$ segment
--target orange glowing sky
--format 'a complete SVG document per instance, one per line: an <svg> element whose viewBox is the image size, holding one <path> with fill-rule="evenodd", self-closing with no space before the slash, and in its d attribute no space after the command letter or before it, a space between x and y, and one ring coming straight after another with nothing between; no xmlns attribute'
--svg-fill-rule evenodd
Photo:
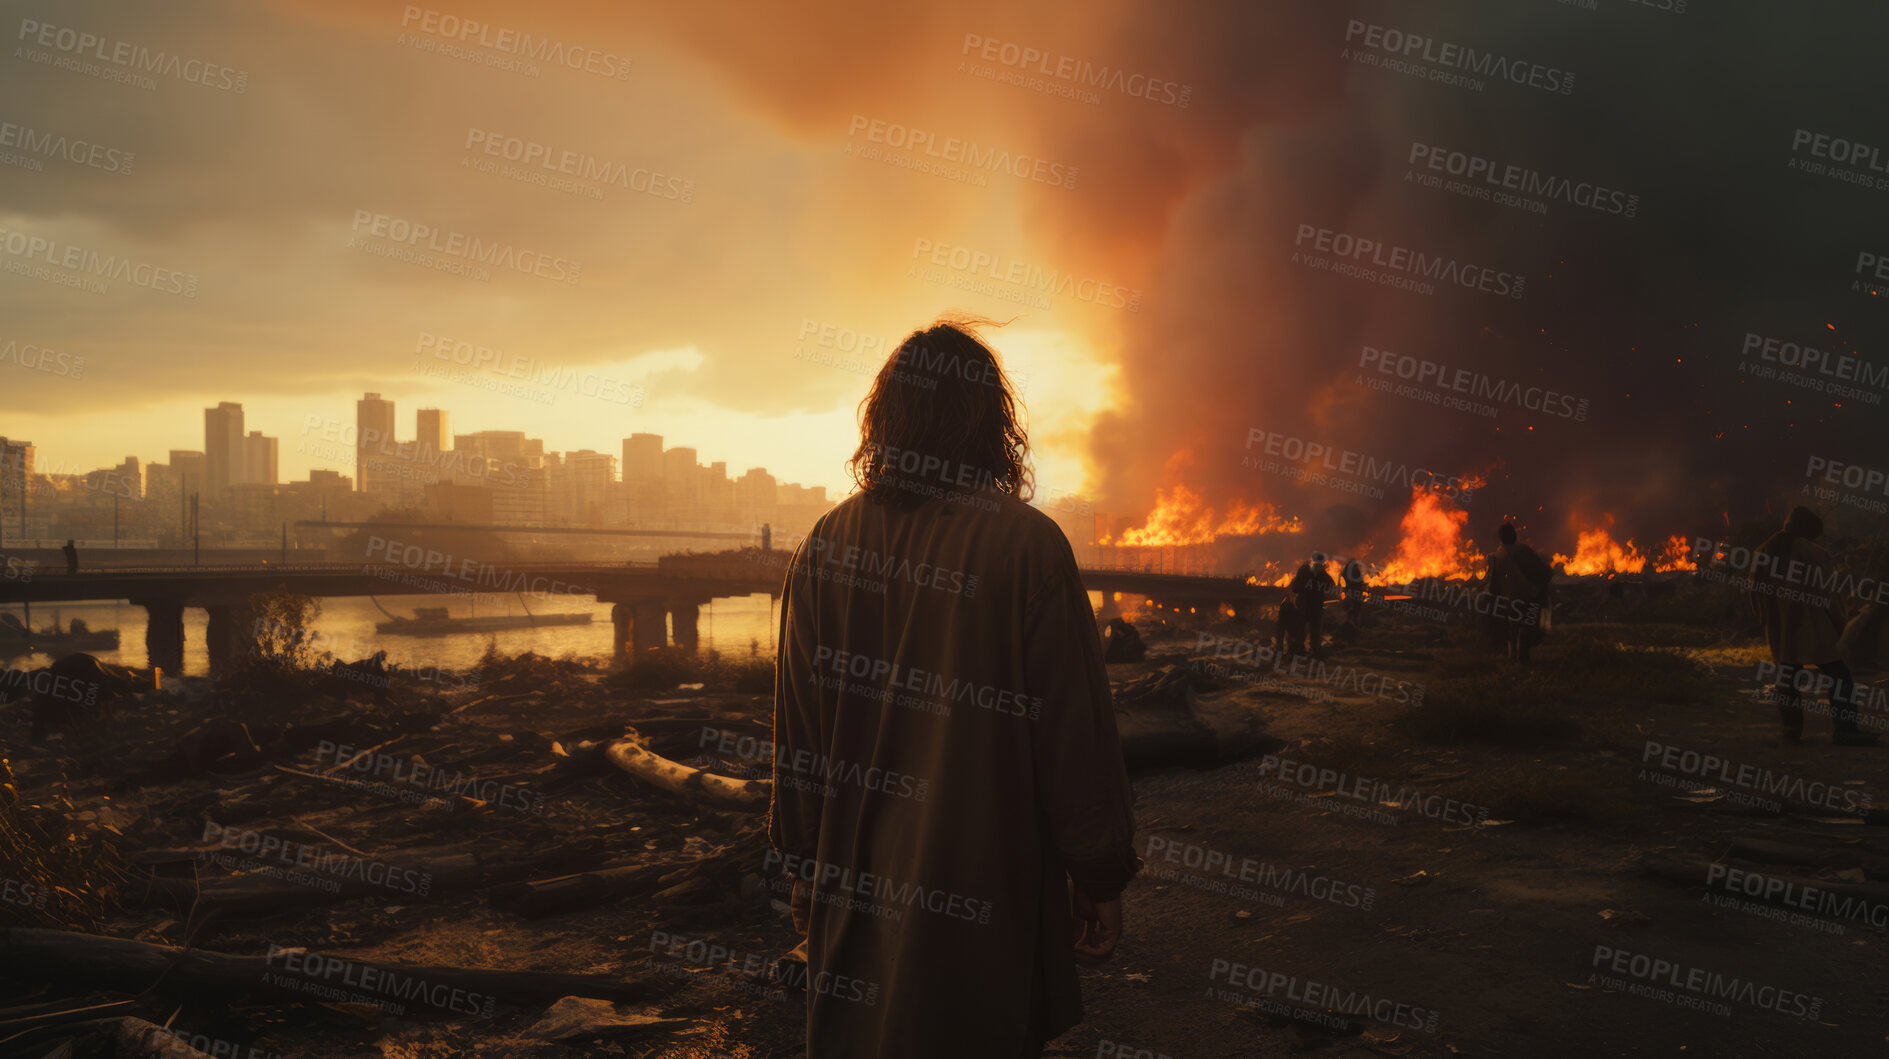
<svg viewBox="0 0 1889 1059"><path fill-rule="evenodd" d="M867 373L797 360L796 351L857 357L819 344L821 330L876 336L877 353L947 309L1019 319L991 337L1025 387L1043 487L1078 489L1090 415L1109 401L1109 371L1121 311L1052 295L1042 309L926 280L914 255L921 239L1133 288L1146 280L1103 245L1134 233L1107 168L1118 147L1084 153L1041 130L1096 108L959 73L965 33L1044 35L996 12L824 18L816 34L799 12L749 16L740 42L720 30L731 15L658 7L347 4L204 4L158 15L109 5L26 3L8 29L33 43L35 22L230 66L248 75L242 94L160 76L149 89L17 60L0 67L0 121L114 147L136 159L125 173L54 159L40 171L0 164L0 228L196 275L194 299L113 281L103 295L16 275L0 275L1 337L85 358L81 379L14 369L2 433L35 442L45 471L80 470L202 446L202 409L224 399L244 403L248 426L278 437L285 481L322 465L352 473L351 460L323 450L310 418L352 421L355 398L370 390L395 400L403 437L418 407L448 408L454 432L521 428L555 449L618 452L624 435L651 430L740 472L751 465L841 493ZM500 270L484 283L351 247L360 210L582 264L574 285ZM998 172L967 183L847 154L874 145L858 119L902 124L1076 170L1073 189ZM483 172L482 136L582 155L638 184L647 170L689 201L592 180L603 198ZM452 56L440 22L441 11L629 62L623 79L541 63L536 77L490 66L505 51L473 44ZM421 347L429 335L491 348L526 381L492 368L455 381L427 373L454 367ZM1119 229L1088 246L1042 235L1044 213L1075 208L1116 215ZM1105 10L1067 14L1052 39L1073 52L1109 37ZM540 371L600 378L614 399L528 378Z"/></svg>
<svg viewBox="0 0 1889 1059"><path fill-rule="evenodd" d="M402 437L419 407L447 408L453 432L523 429L555 451L617 451L628 433L653 431L738 475L751 466L844 495L857 406L877 362L899 337L949 311L1016 320L990 337L1024 386L1040 494L1092 492L1104 512L1139 519L1184 487L1211 532L1274 513L1341 542L1398 525L1400 490L1364 500L1242 465L1255 426L1376 459L1488 477L1492 506L1544 513L1550 548L1578 548L1576 514L1611 512L1641 546L1800 479L1804 451L1855 459L1881 431L1856 400L1792 404L1803 392L1738 374L1745 334L1818 335L1834 349L1879 355L1880 306L1846 294L1859 200L1829 194L1785 167L1793 123L1867 121L1852 78L1874 38L1856 33L1806 49L1794 35L1689 19L1660 25L1717 35L1684 46L1572 5L1334 5L1258 0L1183 9L1137 0L1076 4L677 3L328 0L205 0L182 6L24 0L8 8L0 97L0 435L36 442L42 472L76 472L203 446L203 408L239 400L250 428L276 436L285 480L322 466L353 473L350 448L320 443L369 390L395 400ZM1344 45L1360 17L1585 71L1578 94L1457 90L1356 63ZM1636 217L1596 217L1563 203L1543 217L1410 184L1407 157L1422 142L1644 195ZM1303 232L1337 230L1529 278L1522 301L1464 289L1417 295L1294 263ZM1504 406L1494 418L1441 408L1359 385L1359 352L1374 347L1580 400L1577 419ZM485 281L394 258L377 218L544 259L574 284L499 268ZM130 261L194 277L194 298L113 279L99 292L73 287L23 246ZM132 85L98 75L123 69L60 44L63 34L95 40L92 52L175 56L221 75L214 86L162 71ZM1670 113L1643 105L1673 84L1690 119L1720 124L1691 151L1672 151ZM458 378L424 344L441 339L491 349L498 361ZM35 371L8 351L31 345L83 363L83 373ZM1129 79L1075 91L1058 71L1075 66ZM1059 277L1073 288L1036 296L1009 276ZM87 145L56 157L20 148L22 139ZM870 335L864 361L820 335ZM577 66L519 53L525 37ZM979 167L963 144L1012 168Z"/></svg>

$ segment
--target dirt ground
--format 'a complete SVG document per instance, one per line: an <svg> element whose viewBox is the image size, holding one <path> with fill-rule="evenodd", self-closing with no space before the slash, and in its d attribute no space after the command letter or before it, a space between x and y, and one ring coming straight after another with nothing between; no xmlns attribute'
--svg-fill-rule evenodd
<svg viewBox="0 0 1889 1059"><path fill-rule="evenodd" d="M1645 646L1676 644L1700 664L1698 701L1672 702L1570 687L1581 734L1546 746L1509 747L1406 739L1392 726L1416 707L1381 695L1340 694L1320 702L1247 687L1219 693L1266 713L1268 730L1288 744L1276 756L1492 808L1497 826L1470 827L1447 809L1391 811L1391 823L1358 814L1366 802L1343 795L1287 799L1274 791L1319 795L1258 761L1144 777L1135 783L1141 843L1162 837L1150 862L1189 874L1166 859L1184 843L1293 867L1376 890L1370 910L1333 899L1287 894L1282 908L1217 892L1143 872L1125 894L1125 939L1114 965L1084 974L1088 1022L1056 1042L1049 1054L1094 1056L1105 1040L1173 1056L1360 1055L1773 1056L1875 1054L1889 1033L1882 907L1813 924L1774 921L1757 902L1718 907L1704 886L1667 882L1642 870L1643 856L1713 861L1739 839L1765 839L1863 857L1889 849L1883 833L1853 814L1693 800L1651 779L1669 745L1857 792L1883 792L1889 769L1883 750L1831 746L1828 718L1810 717L1799 745L1781 739L1775 707L1750 695L1757 652L1693 627L1599 624L1564 626L1537 652L1534 668L1552 670L1568 639L1583 633ZM1330 985L1436 1013L1434 1028L1364 1019L1340 1031L1234 1004L1212 992L1216 959ZM1333 659L1437 690L1438 656L1480 657L1445 628L1369 614L1358 647L1335 649ZM1729 1001L1730 1013L1681 1005L1687 991L1655 980L1647 997L1621 987L1610 950L1641 954L1767 986L1774 1009ZM1487 657L1480 664L1513 674L1513 665ZM1329 688L1317 681L1291 681L1308 692Z"/></svg>
<svg viewBox="0 0 1889 1059"><path fill-rule="evenodd" d="M1487 653L1470 623L1368 608L1361 633L1336 637L1322 673L1239 666L1233 641L1262 639L1267 631L1239 620L1141 616L1152 660L1109 667L1118 684L1178 664L1196 673L1197 717L1263 724L1271 753L1135 777L1136 837L1148 866L1124 894L1126 936L1112 963L1082 970L1087 1021L1048 1046L1053 1056L1487 1055L1765 1056L1874 1054L1889 1036L1882 909L1788 920L1788 910L1650 871L1648 864L1720 864L1868 890L1889 860L1880 813L1841 812L1723 782L1742 765L1810 782L1790 789L1856 805L1887 788L1889 750L1831 746L1828 718L1811 715L1801 745L1781 740L1774 708L1752 695L1757 651L1736 629L1646 621L1631 600L1572 608L1526 671ZM27 747L21 709L4 706L11 760L23 798L65 812L76 829L112 827L141 868L201 880L227 874L202 860L206 822L333 843L401 865L465 853L516 880L623 863L675 866L620 899L542 919L494 907L490 874L464 887L218 915L147 900L96 925L100 934L249 955L298 946L360 959L597 974L650 983L648 996L615 1009L653 1022L560 1044L538 1039L548 1001L504 1003L482 1016L154 990L139 997L146 1018L260 1054L397 1057L601 1054L762 1059L800 1055L803 995L728 969L774 958L794 943L780 895L765 884L759 817L706 808L638 784L585 749L637 725L658 751L686 761L705 744L704 728L765 737L768 697L751 691L612 687L601 672L540 662L470 689L425 689L397 701L398 711L442 714L436 725L409 732L358 729L359 744L543 794L543 802L424 808L368 789L309 778L339 763L318 747L235 772L126 786L123 778L228 703L199 687L120 710L106 732L67 732L43 748ZM15 971L11 1006L84 992ZM1754 840L1815 851L1813 863L1786 865L1752 860ZM1712 779L1671 764L1690 752L1732 763ZM693 940L729 953L717 968L687 954ZM0 1043L0 1054L44 1054L26 1042Z"/></svg>

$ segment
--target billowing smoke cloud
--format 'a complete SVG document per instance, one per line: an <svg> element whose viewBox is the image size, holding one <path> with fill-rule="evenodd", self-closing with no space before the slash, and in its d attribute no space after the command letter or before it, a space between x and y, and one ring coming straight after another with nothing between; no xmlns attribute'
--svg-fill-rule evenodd
<svg viewBox="0 0 1889 1059"><path fill-rule="evenodd" d="M621 100L580 82L557 114L515 114L490 103L495 124L554 130L544 138L596 143L620 106L685 106L664 91L725 91L778 136L839 145L860 115L996 144L1080 168L1078 191L1014 197L1014 216L972 203L931 204L923 231L995 242L1007 231L1054 267L1141 291L1136 310L1058 314L1056 322L1120 365L1086 439L1097 505L1132 522L1165 487L1186 486L1215 508L1259 501L1304 519L1323 547L1342 550L1383 536L1405 509L1410 479L1486 479L1468 507L1479 536L1510 516L1551 547L1572 545L1572 524L1610 512L1641 541L1710 527L1803 480L1808 456L1868 462L1882 406L1742 373L1748 334L1807 344L1880 367L1889 305L1854 288L1859 253L1889 254L1884 194L1791 167L1819 159L1798 131L1869 140L1878 104L1853 86L1853 71L1874 68L1885 13L1611 3L1311 4L1281 0L1186 6L1117 0L1081 5L815 3L780 7L574 3L522 9L490 0L431 6L277 0L241 25L369 42L377 57L411 13L515 26L627 55L660 56ZM787 169L769 176L794 198L745 193L731 210L806 209L805 231L792 247L712 246L677 229L636 247L754 314L798 319L812 296L784 293L809 268L867 289L904 281L913 227L907 197L809 189L810 175ZM431 171L395 167L319 199L322 218L372 201L425 201ZM359 156L398 145L349 144L328 100L304 105L318 136L254 130L303 147L269 172L291 183L322 142ZM337 69L333 93L344 98L452 84L467 71L438 63L357 85ZM501 217L585 251L608 283L612 259L589 246L593 214ZM659 341L684 341L700 310L648 294L638 306ZM152 184L172 208L143 210L146 226L183 223L214 192ZM781 386L730 361L704 379L763 403ZM262 181L237 185L237 197L291 231ZM303 82L291 56L269 52L271 83ZM1493 178L1520 170L1515 195L1540 204L1500 202ZM1307 483L1285 472L1297 466L1337 479ZM1304 468L1304 446L1330 454Z"/></svg>
<svg viewBox="0 0 1889 1059"><path fill-rule="evenodd" d="M1835 71L1870 62L1849 21L1822 26L1733 24L1723 12L1675 15L1618 4L1596 12L1547 2L1442 17L1389 7L1339 7L1297 32L1304 92L1293 103L1228 112L1210 133L1238 146L1229 166L1200 175L1171 217L1147 305L1123 346L1124 403L1098 419L1092 443L1107 495L1119 506L1147 506L1158 487L1183 481L1216 505L1264 497L1307 519L1314 538L1343 549L1386 534L1409 492L1386 486L1382 502L1358 496L1346 459L1488 479L1468 508L1478 536L1512 516L1550 544L1571 550L1574 525L1616 513L1621 535L1647 540L1719 525L1722 511L1750 513L1769 494L1802 486L1809 454L1864 460L1882 426L1880 403L1831 397L1739 373L1747 332L1857 353L1881 370L1885 304L1851 288L1858 253L1883 242L1879 191L1831 183L1788 168L1798 128L1857 136L1870 127L1867 106L1847 96ZM1432 296L1308 268L1291 260L1305 225L1525 277L1519 300L1440 283ZM1467 46L1576 75L1569 94L1488 80L1480 93L1384 67L1408 53L1417 75L1448 66L1425 58ZM1567 192L1539 212L1420 185L1472 157L1533 170ZM1338 483L1298 485L1261 469L1270 442L1287 455L1314 444L1344 455L1299 464ZM1202 79L1258 100L1284 100L1276 72L1260 64ZM1597 209L1571 200L1585 183L1635 197L1629 217L1616 196ZM1494 418L1441 403L1456 395L1497 408ZM1378 27L1431 39L1403 54L1408 44ZM1394 277L1368 253L1357 264Z"/></svg>
<svg viewBox="0 0 1889 1059"><path fill-rule="evenodd" d="M1486 479L1469 506L1479 535L1511 516L1557 548L1572 545L1573 525L1616 514L1619 534L1649 540L1711 526L1801 482L1809 454L1863 459L1881 404L1836 398L1740 373L1748 335L1776 336L1882 364L1885 304L1853 288L1858 252L1889 249L1880 192L1806 175L1799 129L1866 139L1874 104L1853 93L1844 73L1875 61L1859 17L1883 29L1883 13L1830 15L1613 4L1596 10L1546 0L1502 6L1230 4L1182 13L1164 4L1111 5L1075 18L996 7L889 16L832 7L767 24L768 48L678 8L667 24L770 102L781 119L818 129L872 103L942 122L979 86L954 73L967 33L1049 53L1038 73L1063 57L1165 77L1192 88L1186 108L1114 97L1085 106L1014 88L1004 119L1019 137L1094 174L1083 196L1044 202L1025 222L1076 261L1145 286L1141 311L1102 324L1122 369L1113 407L1098 412L1091 435L1092 473L1105 510L1145 512L1162 486L1187 485L1215 506L1266 500L1333 536L1379 537L1406 507L1409 475ZM1353 260L1378 282L1305 265L1329 232L1444 260L1462 282L1430 277L1431 294L1382 283L1402 272L1388 249ZM1341 487L1304 483L1254 467L1279 438L1281 452L1323 444ZM1347 461L1394 468L1377 498L1358 493ZM1508 167L1513 194L1546 206L1498 200ZM1450 72L1477 77L1479 88L1437 79ZM1424 185L1458 179L1477 192Z"/></svg>

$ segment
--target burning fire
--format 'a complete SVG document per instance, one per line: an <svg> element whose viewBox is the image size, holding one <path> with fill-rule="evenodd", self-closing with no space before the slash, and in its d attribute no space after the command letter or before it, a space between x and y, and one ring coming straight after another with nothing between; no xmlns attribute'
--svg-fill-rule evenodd
<svg viewBox="0 0 1889 1059"><path fill-rule="evenodd" d="M1468 515L1468 511L1445 509L1442 494L1416 486L1412 491L1412 503L1401 523L1402 535L1393 558L1369 580L1375 584L1405 584L1420 578L1470 579L1478 576L1486 558L1462 538Z"/></svg>
<svg viewBox="0 0 1889 1059"><path fill-rule="evenodd" d="M1131 546L1167 546L1211 543L1220 536L1261 534L1274 532L1297 533L1304 529L1298 518L1281 518L1272 505L1249 505L1234 501L1220 514L1205 505L1197 494L1184 486L1176 485L1170 490L1157 490L1157 502L1143 526L1126 530L1116 539L1104 539L1101 544Z"/></svg>
<svg viewBox="0 0 1889 1059"><path fill-rule="evenodd" d="M1553 559L1570 577L1643 572L1650 563L1653 570L1659 572L1693 570L1698 566L1689 556L1690 548L1684 535L1675 534L1667 538L1657 558L1650 558L1639 551L1632 538L1621 544L1612 537L1610 530L1613 520L1612 515L1603 515L1606 524L1578 532L1576 553L1572 556L1555 553Z"/></svg>
<svg viewBox="0 0 1889 1059"><path fill-rule="evenodd" d="M1691 545L1683 534L1675 534L1669 537L1659 557L1655 562L1654 569L1660 572L1698 570L1697 562L1690 557Z"/></svg>
<svg viewBox="0 0 1889 1059"><path fill-rule="evenodd" d="M1412 503L1401 522L1402 536L1391 559L1380 568L1361 559L1367 584L1378 586L1407 584L1420 578L1473 579L1479 576L1486 557L1462 539L1468 512L1446 509L1441 493L1420 486L1412 488ZM1288 587L1296 573L1297 563L1282 565L1267 564L1266 570L1246 578L1249 584ZM1326 569L1335 582L1342 582L1343 557L1328 558Z"/></svg>

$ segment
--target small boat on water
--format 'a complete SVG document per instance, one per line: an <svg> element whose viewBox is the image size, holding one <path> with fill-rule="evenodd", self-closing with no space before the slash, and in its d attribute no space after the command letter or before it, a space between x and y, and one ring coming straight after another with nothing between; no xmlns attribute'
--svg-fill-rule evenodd
<svg viewBox="0 0 1889 1059"><path fill-rule="evenodd" d="M9 612L0 615L0 653L13 655L37 652L50 654L76 652L114 651L120 646L120 632L116 630L93 630L81 619L72 619L62 631L56 618L53 626L35 631Z"/></svg>
<svg viewBox="0 0 1889 1059"><path fill-rule="evenodd" d="M378 633L397 635L430 636L552 626L590 624L594 618L590 612L480 616L455 618L448 615L446 607L424 607L416 609L412 618L395 617L388 621L376 623Z"/></svg>

